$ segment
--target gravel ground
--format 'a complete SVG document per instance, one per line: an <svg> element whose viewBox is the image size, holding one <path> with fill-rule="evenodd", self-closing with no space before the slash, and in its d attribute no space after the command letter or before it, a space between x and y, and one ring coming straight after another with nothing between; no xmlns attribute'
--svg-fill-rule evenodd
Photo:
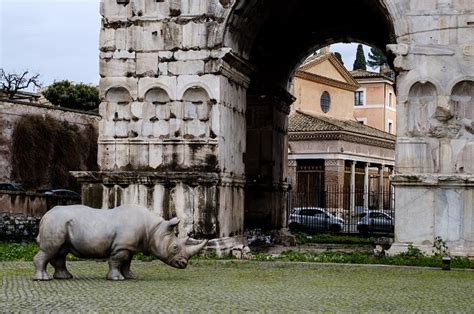
<svg viewBox="0 0 474 314"><path fill-rule="evenodd" d="M46 282L35 282L30 279L33 272L32 262L10 262L0 263L0 312L47 312L64 313L91 312L98 313L121 312L171 312L175 313L200 312L270 312L274 313L307 312L453 312L474 313L474 300L471 295L474 288L474 271L442 271L437 269L351 265L225 261L193 260L186 270L177 270L158 262L133 262L132 266L137 278L119 283L104 280L108 264L101 262L69 262L69 269L76 277L71 280L54 280Z"/></svg>

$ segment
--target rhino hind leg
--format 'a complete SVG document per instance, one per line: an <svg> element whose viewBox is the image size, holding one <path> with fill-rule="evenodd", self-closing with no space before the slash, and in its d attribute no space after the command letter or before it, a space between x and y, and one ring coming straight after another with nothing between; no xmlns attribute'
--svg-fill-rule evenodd
<svg viewBox="0 0 474 314"><path fill-rule="evenodd" d="M66 257L68 253L66 249L61 249L50 261L51 265L55 268L55 272L54 273L53 278L58 279L72 279L73 277L71 273L67 270L66 265Z"/></svg>
<svg viewBox="0 0 474 314"><path fill-rule="evenodd" d="M52 255L40 249L38 253L34 257L33 261L35 268L35 274L34 274L32 279L35 280L43 281L47 280L51 280L46 271L47 264L50 260Z"/></svg>
<svg viewBox="0 0 474 314"><path fill-rule="evenodd" d="M107 279L112 280L125 280L125 276L121 273L122 267L131 257L131 253L127 250L120 250L120 251L112 253L108 263L109 263L109 271L107 275Z"/></svg>

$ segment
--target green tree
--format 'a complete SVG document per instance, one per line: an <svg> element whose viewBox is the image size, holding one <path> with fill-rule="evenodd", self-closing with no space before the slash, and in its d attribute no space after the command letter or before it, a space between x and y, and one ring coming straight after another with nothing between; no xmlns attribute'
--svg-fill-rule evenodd
<svg viewBox="0 0 474 314"><path fill-rule="evenodd" d="M357 48L356 58L353 65L353 70L365 70L367 69L366 65L366 61L364 52L362 44L359 44Z"/></svg>
<svg viewBox="0 0 474 314"><path fill-rule="evenodd" d="M46 89L43 94L53 105L78 110L92 110L97 108L100 103L98 88L84 84L74 84L66 80L63 81L55 82Z"/></svg>
<svg viewBox="0 0 474 314"><path fill-rule="evenodd" d="M385 64L387 64L387 58L386 56L380 49L372 47L368 55L367 65L371 67L372 68L376 68L381 66Z"/></svg>
<svg viewBox="0 0 474 314"><path fill-rule="evenodd" d="M343 62L341 54L339 52L335 52L334 54L337 59L339 60L342 65L344 65L344 62Z"/></svg>

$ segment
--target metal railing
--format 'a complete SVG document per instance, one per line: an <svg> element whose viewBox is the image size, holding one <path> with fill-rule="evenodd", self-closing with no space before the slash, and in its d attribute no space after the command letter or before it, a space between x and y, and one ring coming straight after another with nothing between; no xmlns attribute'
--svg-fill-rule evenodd
<svg viewBox="0 0 474 314"><path fill-rule="evenodd" d="M367 234L371 233L378 234L392 234L394 230L394 220L395 216L394 207L394 196L393 189L388 185L382 192L370 190L366 191L359 189L352 191L348 188L342 188L338 186L326 186L323 188L314 187L313 191L302 193L294 192L290 192L289 199L289 222L290 228L297 228L309 232L336 232L350 234L358 233Z"/></svg>

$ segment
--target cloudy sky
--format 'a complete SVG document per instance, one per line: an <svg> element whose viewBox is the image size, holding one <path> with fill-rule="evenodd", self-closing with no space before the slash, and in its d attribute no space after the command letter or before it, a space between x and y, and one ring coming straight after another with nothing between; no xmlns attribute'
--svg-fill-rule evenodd
<svg viewBox="0 0 474 314"><path fill-rule="evenodd" d="M41 74L41 80L45 86L57 80L66 79L70 81L97 84L99 80L98 49L100 25L99 0L0 0L0 68L4 68L8 72L19 72L25 70ZM343 56L345 65L352 67L354 60L356 45L338 44L332 46L331 51L339 51Z"/></svg>

